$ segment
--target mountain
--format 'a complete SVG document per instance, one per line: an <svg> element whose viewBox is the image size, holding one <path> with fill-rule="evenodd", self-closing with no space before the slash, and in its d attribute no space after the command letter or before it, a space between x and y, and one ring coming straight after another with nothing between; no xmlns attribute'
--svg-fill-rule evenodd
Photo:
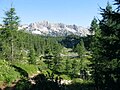
<svg viewBox="0 0 120 90"><path fill-rule="evenodd" d="M19 29L24 29L28 32L31 32L33 34L38 34L46 36L65 36L73 34L75 35L82 36L90 35L90 33L88 29L80 26L74 25L68 25L61 23L51 23L47 21L41 21L43 22L38 22L32 23L28 25L27 24L23 25L20 26Z"/></svg>

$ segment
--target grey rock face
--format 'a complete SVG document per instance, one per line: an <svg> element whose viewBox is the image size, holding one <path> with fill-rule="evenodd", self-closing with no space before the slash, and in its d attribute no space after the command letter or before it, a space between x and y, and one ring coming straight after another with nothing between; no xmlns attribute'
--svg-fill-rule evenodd
<svg viewBox="0 0 120 90"><path fill-rule="evenodd" d="M90 33L88 29L80 26L74 25L68 25L61 23L51 23L47 21L41 21L43 22L38 22L32 23L28 25L22 25L18 28L21 29L26 29L27 32L31 32L33 34L38 34L48 36L46 35L53 36L64 36L74 34L74 35L83 36L90 35Z"/></svg>

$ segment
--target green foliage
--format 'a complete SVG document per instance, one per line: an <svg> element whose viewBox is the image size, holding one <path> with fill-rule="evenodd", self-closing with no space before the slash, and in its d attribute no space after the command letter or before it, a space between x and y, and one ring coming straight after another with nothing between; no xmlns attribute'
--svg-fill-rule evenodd
<svg viewBox="0 0 120 90"><path fill-rule="evenodd" d="M72 48L78 44L80 39L80 37L75 35L69 35L64 38L62 39L64 40L61 40L62 45L67 48Z"/></svg>
<svg viewBox="0 0 120 90"><path fill-rule="evenodd" d="M29 57L28 62L31 64L36 64L35 52L34 49L30 49L28 57Z"/></svg>
<svg viewBox="0 0 120 90"><path fill-rule="evenodd" d="M93 21L92 19L90 30L91 34L95 34L94 33L98 28L97 19L94 17Z"/></svg>
<svg viewBox="0 0 120 90"><path fill-rule="evenodd" d="M14 68L9 65L8 62L7 62L4 60L0 60L0 81L2 81L7 83L11 83L16 80L20 78L21 77L18 71L17 73Z"/></svg>
<svg viewBox="0 0 120 90"><path fill-rule="evenodd" d="M37 73L37 71L39 71L37 66L35 65L24 63L17 63L13 65L17 65L16 66L21 68L27 72L29 76L33 74Z"/></svg>
<svg viewBox="0 0 120 90"><path fill-rule="evenodd" d="M76 50L80 58L83 58L86 53L86 50L84 45L83 38L78 45L77 43Z"/></svg>
<svg viewBox="0 0 120 90"><path fill-rule="evenodd" d="M99 28L95 30L95 35L93 37L92 48L92 53L93 57L92 62L93 62L92 66L93 70L93 76L95 83L96 88L99 89L99 88L104 89L106 86L106 89L114 89L118 90L119 86L118 87L120 80L119 74L119 70L118 70L120 67L119 63L120 57L120 51L119 53L120 47L119 48L120 44L119 42L120 38L119 36L120 32L120 24L118 20L120 15L119 12L116 12L112 10L112 7L108 2L107 5L105 9L103 9L101 8L102 21L101 19L98 25L97 25Z"/></svg>
<svg viewBox="0 0 120 90"><path fill-rule="evenodd" d="M15 8L9 8L11 9L5 12L6 17L3 18L3 21L6 28L10 30L16 30L18 27L19 22L19 18L20 17L16 16Z"/></svg>
<svg viewBox="0 0 120 90"><path fill-rule="evenodd" d="M84 84L88 84L93 83L93 81L85 80L77 78L74 78L72 82L73 83L77 83Z"/></svg>
<svg viewBox="0 0 120 90"><path fill-rule="evenodd" d="M62 47L60 43L59 44L59 40L62 38L56 37L57 38L51 37L47 37L38 35L34 35L29 33L25 33L24 30L22 30L18 31L19 20L18 16L16 16L15 10L14 8L10 8L10 10L6 12L5 11L5 16L7 16L3 18L4 26L4 27L0 29L0 42L1 40L0 44L1 58L8 60L13 60L11 59L18 60L22 60L26 59L27 55L32 59L29 59L30 63L35 63L35 60L33 60L37 55L38 57L42 54L43 56L44 54L50 52L48 53L54 56L59 55L61 51ZM34 54L33 53L32 57L29 56L32 56L27 54L32 54L33 51L34 52L36 56L34 57L33 58ZM31 53L27 53L30 51Z"/></svg>
<svg viewBox="0 0 120 90"><path fill-rule="evenodd" d="M63 74L59 76L65 80L71 80L70 76L68 75Z"/></svg>
<svg viewBox="0 0 120 90"><path fill-rule="evenodd" d="M72 78L76 76L77 74L78 76L79 70L80 69L78 65L79 64L77 60L73 60L72 65L72 73L71 73L73 77Z"/></svg>
<svg viewBox="0 0 120 90"><path fill-rule="evenodd" d="M83 81L77 78L76 79L75 78L71 84L66 86L68 90L94 90L95 88L94 89L94 84L91 82L87 81Z"/></svg>
<svg viewBox="0 0 120 90"><path fill-rule="evenodd" d="M4 25L2 26L4 26L1 32L2 38L1 36L2 40L2 44L1 42L2 48L2 50L4 58L10 60L14 60L15 58L14 57L16 56L15 51L15 46L16 48L15 44L17 41L16 35L16 31L18 28L19 22L19 18L20 17L16 16L15 8L9 8L11 9L5 12L5 18L4 16L3 21Z"/></svg>
<svg viewBox="0 0 120 90"><path fill-rule="evenodd" d="M66 59L65 64L65 70L66 74L68 74L72 73L72 62L70 60Z"/></svg>
<svg viewBox="0 0 120 90"><path fill-rule="evenodd" d="M40 59L37 63L39 71L46 70L47 69L47 65L41 60Z"/></svg>
<svg viewBox="0 0 120 90"><path fill-rule="evenodd" d="M32 87L31 82L30 82L26 79L22 78L24 79L19 80L17 84L16 85L15 89L18 90L28 90Z"/></svg>
<svg viewBox="0 0 120 90"><path fill-rule="evenodd" d="M64 72L64 63L62 62L62 58L60 57L54 57L53 62L53 72L57 74L59 74L63 72Z"/></svg>
<svg viewBox="0 0 120 90"><path fill-rule="evenodd" d="M105 9L100 8L102 9L101 10L102 19L98 21L95 17L91 23L90 31L92 36L84 37L79 37L74 35L70 35L64 38L64 39L60 37L56 38L52 37L46 37L37 35L33 35L29 33L26 33L22 31L18 31L19 19L15 12L15 8L9 8L11 9L5 12L5 16L3 19L3 24L4 22L3 28L0 28L0 59L4 59L4 60L0 60L0 81L4 81L5 82L10 83L20 78L20 72L15 69L17 68L21 68L19 69L23 70L29 74L29 76L33 74L37 73L38 69L44 74L47 75L47 78L55 78L51 76L55 76L60 75L63 79L70 80L70 75L73 79L74 78L72 83L75 84L72 86L75 86L74 90L78 90L77 89L79 85L79 89L83 89L88 90L88 88L83 88L84 84L88 84L93 82L78 78L79 76L80 71L92 71L92 75L97 90L101 89L102 90L109 90L113 89L118 90L120 83L120 29L120 11L119 13L120 5L120 1L118 0L114 0L116 1L115 5L117 5L117 9L113 11L112 7L108 2ZM66 47L74 48L74 51L78 52L79 58L75 58L73 59L69 58L65 59L60 56L63 47L62 44ZM31 87L27 81L28 80L23 79L18 85L17 89L27 89ZM11 62L11 66L6 60L15 60L16 63ZM70 51L68 52L67 52L62 53L68 57L67 55L72 52ZM92 55L92 59L90 54L87 55L87 50L91 50L90 52ZM91 63L87 58L90 57ZM88 41L92 43L88 44ZM91 49L88 48L91 46ZM40 60L39 58L40 55ZM92 66L92 70L91 69Z"/></svg>

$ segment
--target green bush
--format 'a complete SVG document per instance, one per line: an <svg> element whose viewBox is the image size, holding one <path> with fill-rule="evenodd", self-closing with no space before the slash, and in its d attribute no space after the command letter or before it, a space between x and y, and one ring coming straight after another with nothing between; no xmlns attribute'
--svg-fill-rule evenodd
<svg viewBox="0 0 120 90"><path fill-rule="evenodd" d="M0 81L7 82L5 83L10 83L20 78L20 76L19 72L15 71L15 69L9 65L7 61L3 60L0 60Z"/></svg>
<svg viewBox="0 0 120 90"><path fill-rule="evenodd" d="M39 71L42 71L47 69L47 64L46 64L41 60L40 59L37 63Z"/></svg>
<svg viewBox="0 0 120 90"><path fill-rule="evenodd" d="M54 73L49 69L45 69L47 70L42 70L42 72L44 75L48 75L48 72L50 74Z"/></svg>
<svg viewBox="0 0 120 90"><path fill-rule="evenodd" d="M71 80L71 78L67 75L64 74L59 76L65 80Z"/></svg>
<svg viewBox="0 0 120 90"><path fill-rule="evenodd" d="M72 83L76 83L85 84L92 84L94 82L91 80L85 80L78 78L74 78L72 81Z"/></svg>

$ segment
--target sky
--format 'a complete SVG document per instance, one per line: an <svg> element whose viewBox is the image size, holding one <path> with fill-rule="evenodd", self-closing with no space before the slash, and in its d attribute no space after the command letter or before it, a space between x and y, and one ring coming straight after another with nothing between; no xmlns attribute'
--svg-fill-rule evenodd
<svg viewBox="0 0 120 90"><path fill-rule="evenodd" d="M91 25L90 24L93 18L95 17L100 18L100 11L99 7L105 8L105 5L106 7L108 1L112 4L114 3L114 0L4 0L0 0L0 23L2 23L2 20L5 15L4 14L5 11L9 10L9 8L11 7L11 3L12 5L16 10L17 16L19 16L21 21L21 24L30 24L30 23L43 21L45 20L54 23L74 24L81 26L87 27Z"/></svg>

